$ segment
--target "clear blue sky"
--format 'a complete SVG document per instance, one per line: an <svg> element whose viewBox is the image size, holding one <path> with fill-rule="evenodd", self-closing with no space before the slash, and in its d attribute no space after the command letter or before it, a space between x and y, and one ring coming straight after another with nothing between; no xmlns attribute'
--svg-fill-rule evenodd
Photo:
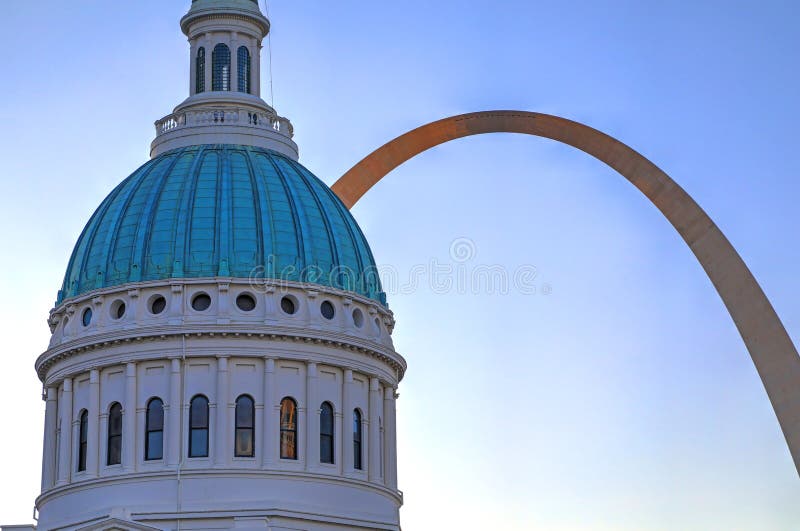
<svg viewBox="0 0 800 531"><path fill-rule="evenodd" d="M396 170L353 209L379 261L403 274L432 260L451 265L450 246L456 238L469 238L478 254L463 266L498 265L512 271L525 264L537 267L537 293L437 293L424 282L412 293L388 294L398 320L394 344L410 363L399 401L400 485L407 495L402 517L405 529L790 530L800 525L800 484L767 397L731 319L692 254L661 215L626 181L583 153L545 140L507 134L461 140L430 151ZM800 3L771 1L421 1L340 2L271 0L274 105L293 121L303 163L329 184L374 148L422 123L461 112L502 108L554 113L589 124L622 140L661 166L703 206L742 254L795 340L800 340L798 175ZM0 209L4 246L0 286L5 368L0 373L0 523L28 522L39 483L43 406L32 364L48 343L47 318L74 242L91 213L112 187L146 160L154 123L188 94L188 47L177 23L189 0L118 2L9 1L3 8L0 155L2 159Z"/></svg>

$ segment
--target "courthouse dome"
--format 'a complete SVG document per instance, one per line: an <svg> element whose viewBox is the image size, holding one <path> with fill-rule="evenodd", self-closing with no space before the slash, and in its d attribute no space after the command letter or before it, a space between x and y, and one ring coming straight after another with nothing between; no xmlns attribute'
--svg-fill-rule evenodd
<svg viewBox="0 0 800 531"><path fill-rule="evenodd" d="M321 181L300 164L276 152L259 147L231 145L200 145L170 151L150 160L114 189L95 212L83 231L72 253L57 303L93 290L130 283L178 278L222 277L284 280L309 283L346 290L385 303L371 250L357 223L335 194Z"/></svg>

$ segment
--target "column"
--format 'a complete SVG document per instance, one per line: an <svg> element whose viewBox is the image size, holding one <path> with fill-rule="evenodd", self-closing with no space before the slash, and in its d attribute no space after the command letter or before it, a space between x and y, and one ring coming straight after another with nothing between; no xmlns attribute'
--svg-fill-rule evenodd
<svg viewBox="0 0 800 531"><path fill-rule="evenodd" d="M396 414L395 389L390 387L386 387L384 398L384 420L385 458L385 484L389 489L397 490L396 442Z"/></svg>
<svg viewBox="0 0 800 531"><path fill-rule="evenodd" d="M90 372L89 389L88 425L87 436L87 473L93 477L97 477L99 470L99 450L101 446L100 441L99 421L100 415L100 379L99 370L93 368Z"/></svg>
<svg viewBox="0 0 800 531"><path fill-rule="evenodd" d="M218 356L217 367L217 385L216 408L216 421L214 426L215 456L215 466L226 466L230 460L228 451L229 421L229 398L228 386L229 382L228 365L228 356Z"/></svg>
<svg viewBox="0 0 800 531"><path fill-rule="evenodd" d="M122 455L122 463L124 468L128 473L136 470L136 408L137 404L136 381L136 362L130 362L126 364L126 376L125 399L123 414Z"/></svg>
<svg viewBox="0 0 800 531"><path fill-rule="evenodd" d="M262 427L262 468L272 468L277 452L279 414L276 414L275 381L275 360L270 358L265 358L264 363L263 398L264 403L261 427Z"/></svg>
<svg viewBox="0 0 800 531"><path fill-rule="evenodd" d="M354 465L353 460L354 453L353 446L353 407L352 403L353 371L349 369L344 371L343 394L343 412L343 427L341 431L342 438L341 451L341 456L339 460L343 467L343 474L346 475L352 473Z"/></svg>
<svg viewBox="0 0 800 531"><path fill-rule="evenodd" d="M209 37L207 33L203 38L204 45L206 50L205 55L205 91L213 91L212 80L212 65L213 67L212 59L214 44Z"/></svg>
<svg viewBox="0 0 800 531"><path fill-rule="evenodd" d="M178 358L171 358L170 393L169 401L165 408L167 411L167 424L165 432L166 437L165 442L167 450L167 462L170 467L177 467L181 460L181 449L182 433L181 412L182 408L181 399L181 360Z"/></svg>
<svg viewBox="0 0 800 531"><path fill-rule="evenodd" d="M305 467L307 471L315 469L318 462L320 454L319 443L319 404L317 404L316 392L317 388L317 363L309 362L307 366L306 407L306 446Z"/></svg>
<svg viewBox="0 0 800 531"><path fill-rule="evenodd" d="M261 44L257 39L253 39L250 47L251 53L251 93L260 98L261 92Z"/></svg>
<svg viewBox="0 0 800 531"><path fill-rule="evenodd" d="M56 387L46 387L46 404L43 449L42 482L41 486L43 492L54 485L56 478L56 444L57 420L58 410L57 406L58 394Z"/></svg>
<svg viewBox="0 0 800 531"><path fill-rule="evenodd" d="M197 39L193 39L190 44L190 93L189 91L190 96L196 95L196 89L195 82L196 78L197 52L198 47L197 44Z"/></svg>
<svg viewBox="0 0 800 531"><path fill-rule="evenodd" d="M380 465L381 461L380 426L380 417L383 405L380 393L380 386L378 378L372 377L370 380L369 403L369 457L368 476L370 481L375 482L380 482L381 478L381 469Z"/></svg>
<svg viewBox="0 0 800 531"><path fill-rule="evenodd" d="M72 378L64 378L61 397L58 407L61 422L59 444L58 469L58 484L65 484L70 481L72 446L72 440L71 435L73 411L73 403Z"/></svg>
<svg viewBox="0 0 800 531"><path fill-rule="evenodd" d="M231 53L231 65L230 88L231 91L238 91L238 42L236 33L232 32L229 39L229 46Z"/></svg>

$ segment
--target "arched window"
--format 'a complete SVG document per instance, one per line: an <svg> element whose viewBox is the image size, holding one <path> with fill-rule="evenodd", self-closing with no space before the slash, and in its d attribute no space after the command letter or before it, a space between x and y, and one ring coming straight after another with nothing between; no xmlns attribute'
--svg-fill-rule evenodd
<svg viewBox="0 0 800 531"><path fill-rule="evenodd" d="M334 464L334 410L332 405L328 402L324 402L321 407L320 414L320 462L323 463Z"/></svg>
<svg viewBox="0 0 800 531"><path fill-rule="evenodd" d="M255 444L254 429L254 419L255 415L254 408L254 400L249 396L243 395L236 399L235 412L235 457L253 457Z"/></svg>
<svg viewBox="0 0 800 531"><path fill-rule="evenodd" d="M231 86L230 84L231 78L231 52L227 45L220 43L215 46L212 53L212 91L229 91Z"/></svg>
<svg viewBox="0 0 800 531"><path fill-rule="evenodd" d="M209 406L208 399L202 395L197 395L190 401L190 415L189 448L188 455L190 458L199 457L208 457L209 453Z"/></svg>
<svg viewBox="0 0 800 531"><path fill-rule="evenodd" d="M238 48L238 92L251 93L251 58L249 50L245 45Z"/></svg>
<svg viewBox="0 0 800 531"><path fill-rule="evenodd" d="M205 65L206 55L204 47L200 47L197 52L195 73L196 75L195 81L196 93L201 93L205 91Z"/></svg>
<svg viewBox="0 0 800 531"><path fill-rule="evenodd" d="M297 460L297 404L292 398L286 397L281 401L280 410L280 457L283 459L288 459Z"/></svg>
<svg viewBox="0 0 800 531"><path fill-rule="evenodd" d="M353 433L354 469L361 470L363 469L362 460L362 414L357 408L353 413Z"/></svg>
<svg viewBox="0 0 800 531"><path fill-rule="evenodd" d="M146 410L145 443L145 460L158 460L163 458L163 436L164 418L163 403L161 399L157 398L153 398L148 402Z"/></svg>
<svg viewBox="0 0 800 531"><path fill-rule="evenodd" d="M84 409L80 414L79 421L79 433L78 456L78 462L77 471L86 471L87 450L88 436L88 411Z"/></svg>
<svg viewBox="0 0 800 531"><path fill-rule="evenodd" d="M122 431L122 408L120 404L116 402L111 405L109 410L108 423L107 448L107 465L117 465L121 463Z"/></svg>

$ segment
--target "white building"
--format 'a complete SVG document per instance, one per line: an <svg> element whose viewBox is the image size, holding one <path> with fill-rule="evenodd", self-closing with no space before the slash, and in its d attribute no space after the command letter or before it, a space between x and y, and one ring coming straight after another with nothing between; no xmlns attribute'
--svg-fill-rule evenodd
<svg viewBox="0 0 800 531"><path fill-rule="evenodd" d="M77 242L49 321L52 333L49 348L36 362L46 405L41 495L36 500L39 530L273 530L398 529L402 496L397 487L395 397L407 364L391 345L393 318L380 287L369 246L354 219L329 188L298 163L291 123L260 99L260 49L270 25L254 0L195 0L180 25L191 45L190 97L157 123L150 160L124 181L98 207Z"/></svg>

